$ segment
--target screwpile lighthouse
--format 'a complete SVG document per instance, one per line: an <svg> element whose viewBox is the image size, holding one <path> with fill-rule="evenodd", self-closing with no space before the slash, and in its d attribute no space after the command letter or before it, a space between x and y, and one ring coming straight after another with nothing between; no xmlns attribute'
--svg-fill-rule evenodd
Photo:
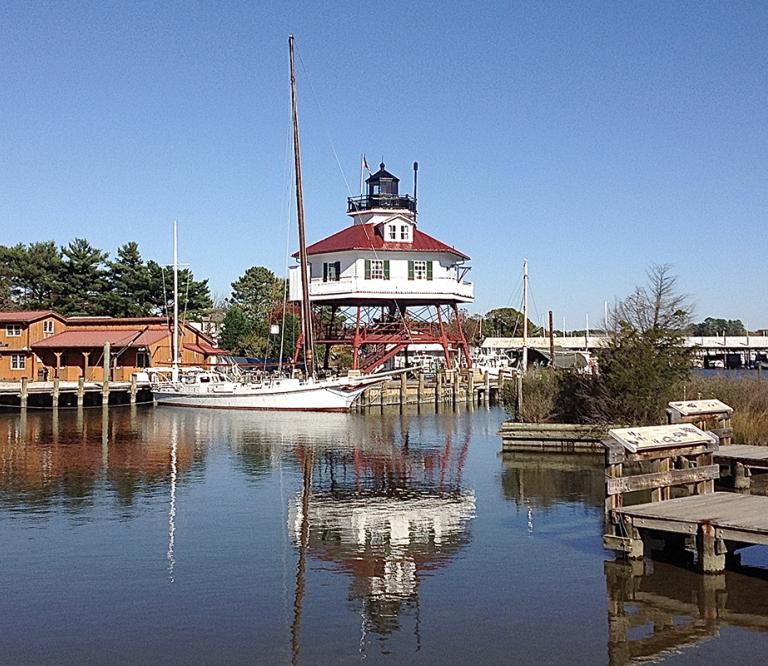
<svg viewBox="0 0 768 666"><path fill-rule="evenodd" d="M399 193L399 179L386 170L383 162L379 170L366 180L366 194L348 199L347 213L354 221L349 227L306 247L310 270L309 289L316 341L324 367L329 365L331 347L350 346L353 354L352 369L372 372L413 344L438 344L442 346L447 367L469 366L471 361L460 323L459 305L473 302L473 285L464 280L469 270L467 255L418 229L415 197ZM289 272L291 301L302 301L302 289L298 265Z"/></svg>

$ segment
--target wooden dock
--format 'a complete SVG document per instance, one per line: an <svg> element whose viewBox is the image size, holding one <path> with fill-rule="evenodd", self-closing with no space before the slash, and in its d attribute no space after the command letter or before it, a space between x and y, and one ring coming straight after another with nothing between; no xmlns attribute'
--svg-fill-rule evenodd
<svg viewBox="0 0 768 666"><path fill-rule="evenodd" d="M429 377L420 372L416 378L408 379L405 372L397 379L393 379L366 389L354 405L354 410L363 411L390 406L399 406L432 404L439 405L464 403L468 405L487 404L497 401L508 377L500 376L498 380L491 378L488 373L482 374L476 371L466 370L460 372L443 370Z"/></svg>
<svg viewBox="0 0 768 666"><path fill-rule="evenodd" d="M43 382L31 382L25 379L18 382L0 382L0 407L21 408L35 408L52 409L115 404L134 404L151 400L150 384L143 382L139 382L134 378L130 381L85 382L82 378L77 382L56 380Z"/></svg>
<svg viewBox="0 0 768 666"><path fill-rule="evenodd" d="M604 449L603 441L607 435L607 428L598 426L588 425L550 423L521 423L509 420L503 423L498 433L502 440L502 452L541 452L564 453L602 453Z"/></svg>
<svg viewBox="0 0 768 666"><path fill-rule="evenodd" d="M606 515L609 528L604 537L605 547L621 552L631 559L641 559L645 553L645 544L652 537L663 539L665 548L682 547L697 552L699 569L705 573L720 573L725 569L726 556L743 547L757 544L768 545L768 497L714 492L714 480L720 477L720 465L713 462L718 448L717 438L689 424L673 424L659 427L610 430L611 440L606 441ZM649 493L651 501L627 506L630 493ZM687 496L673 498L672 489Z"/></svg>

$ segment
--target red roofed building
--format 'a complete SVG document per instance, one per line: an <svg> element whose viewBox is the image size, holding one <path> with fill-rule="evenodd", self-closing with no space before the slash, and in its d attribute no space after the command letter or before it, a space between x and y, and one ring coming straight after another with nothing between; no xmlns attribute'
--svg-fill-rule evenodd
<svg viewBox="0 0 768 666"><path fill-rule="evenodd" d="M125 318L99 317L64 317L52 311L26 311L22 312L0 312L0 380L36 379L57 377L63 380L76 380L83 376L87 381L102 381L105 343L109 343L113 381L127 381L135 371L150 367L170 367L172 360L172 329L164 317ZM206 367L215 364L224 351L217 348L209 337L190 324L182 324L180 328L180 356L182 365Z"/></svg>
<svg viewBox="0 0 768 666"><path fill-rule="evenodd" d="M50 337L63 330L66 326L65 320L61 315L49 310L37 310L33 311L0 312L0 380L10 380L35 377L40 365L31 348L34 342Z"/></svg>
<svg viewBox="0 0 768 666"><path fill-rule="evenodd" d="M103 374L104 345L109 341L112 360L112 379L118 381L128 381L134 372L151 367L170 367L172 363L172 329L163 317L127 318L95 317L72 317L67 320L67 330L57 335L33 344L32 348L46 366L52 368L52 374L64 380L76 380L81 376L90 381L101 381ZM222 350L216 349L211 340L197 329L188 324L181 324L180 329L180 359L182 366L194 366L205 367L215 363Z"/></svg>
<svg viewBox="0 0 768 666"><path fill-rule="evenodd" d="M453 338L448 333L448 320L459 316L458 305L474 301L473 285L466 281L468 255L417 228L416 202L414 197L399 194L399 179L386 170L383 162L378 172L367 178L367 194L349 199L347 213L354 220L352 225L307 247L310 270L310 298L318 320L333 323L316 329L315 340L326 348L324 362L328 367L331 348L336 345L351 345L353 349L353 368L372 372L412 344L440 344L443 348L447 367L470 363L466 342L460 334ZM302 293L299 266L293 266L290 272L290 300L301 301ZM461 331L460 326L449 327Z"/></svg>

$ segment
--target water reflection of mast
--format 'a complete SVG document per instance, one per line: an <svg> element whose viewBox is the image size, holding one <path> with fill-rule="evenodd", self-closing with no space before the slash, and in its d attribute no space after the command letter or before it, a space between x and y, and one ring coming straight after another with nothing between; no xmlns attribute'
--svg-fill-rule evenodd
<svg viewBox="0 0 768 666"><path fill-rule="evenodd" d="M170 583L174 583L175 555L174 556L175 540L176 491L177 475L177 454L178 434L176 421L171 430L171 466L170 489L170 502L168 518L168 547L167 551L168 573Z"/></svg>
<svg viewBox="0 0 768 666"><path fill-rule="evenodd" d="M311 487L313 462L313 457L311 449L304 455L303 468L302 511L300 534L299 553L296 577L296 589L294 607L294 619L291 630L292 642L292 664L297 665L299 661L300 643L300 626L302 614L305 585L306 561L306 554L309 538L309 499Z"/></svg>

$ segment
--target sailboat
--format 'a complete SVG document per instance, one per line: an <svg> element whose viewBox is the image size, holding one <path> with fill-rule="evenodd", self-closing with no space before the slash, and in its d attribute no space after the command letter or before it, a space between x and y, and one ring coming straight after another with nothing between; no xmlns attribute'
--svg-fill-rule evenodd
<svg viewBox="0 0 768 666"><path fill-rule="evenodd" d="M220 373L200 371L180 373L179 351L178 304L178 237L174 222L174 303L173 368L170 381L153 385L154 399L159 404L188 407L258 410L348 412L357 397L368 387L384 382L391 376L401 374L408 369L402 369L374 374L320 379L315 375L311 311L309 296L308 264L304 228L304 217L295 76L293 34L289 38L293 134L300 255L300 264L304 298L302 298L302 326L306 375L304 379L283 377L267 378L256 384L247 384L229 379Z"/></svg>

